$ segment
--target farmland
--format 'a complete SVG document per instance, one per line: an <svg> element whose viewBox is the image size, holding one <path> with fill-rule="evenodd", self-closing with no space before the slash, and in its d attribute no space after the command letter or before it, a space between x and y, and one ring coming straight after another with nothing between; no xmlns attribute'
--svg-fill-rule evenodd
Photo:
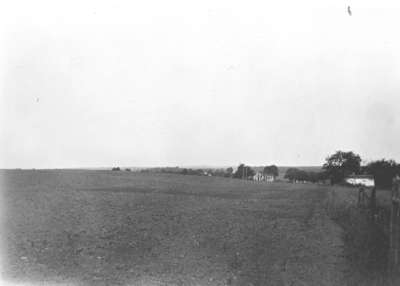
<svg viewBox="0 0 400 286"><path fill-rule="evenodd" d="M332 187L311 184L259 183L226 178L125 172L68 170L12 170L0 172L3 179L2 195L2 266L3 276L7 281L49 284L102 285L344 285L344 273L347 266L343 256L342 229L328 217L324 206Z"/></svg>

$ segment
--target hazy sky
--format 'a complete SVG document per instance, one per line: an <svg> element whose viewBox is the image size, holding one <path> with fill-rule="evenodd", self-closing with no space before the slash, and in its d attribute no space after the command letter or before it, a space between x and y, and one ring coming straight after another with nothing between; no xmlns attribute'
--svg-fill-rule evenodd
<svg viewBox="0 0 400 286"><path fill-rule="evenodd" d="M285 165L320 165L327 155L337 150L354 150L366 160L385 158L400 159L400 8L396 1L345 0L223 1L163 1L62 1L5 1L1 4L0 73L1 96L0 107L0 168L44 168L94 166L206 165L235 165L241 162L258 165L272 164ZM352 17L347 12L348 4L352 10Z"/></svg>

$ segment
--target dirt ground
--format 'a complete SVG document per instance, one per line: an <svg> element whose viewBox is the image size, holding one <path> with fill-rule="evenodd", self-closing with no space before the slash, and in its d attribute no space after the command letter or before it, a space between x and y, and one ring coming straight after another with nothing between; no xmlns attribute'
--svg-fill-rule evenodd
<svg viewBox="0 0 400 286"><path fill-rule="evenodd" d="M2 208L2 273L4 281L46 285L62 284L68 285L255 285L346 285L345 277L347 266L343 253L342 230L327 216L325 204L330 187L310 184L258 183L225 178L101 171L34 171L2 171L3 185L1 190Z"/></svg>

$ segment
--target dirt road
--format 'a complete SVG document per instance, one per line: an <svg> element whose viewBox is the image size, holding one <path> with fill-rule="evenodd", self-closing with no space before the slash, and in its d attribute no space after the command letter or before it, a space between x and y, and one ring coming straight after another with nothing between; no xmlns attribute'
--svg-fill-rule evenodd
<svg viewBox="0 0 400 286"><path fill-rule="evenodd" d="M16 171L4 174L6 179L2 192L4 208L3 214L4 259L3 274L7 281L49 284L59 283L77 285L316 285L346 285L343 277L346 266L340 228L327 217L324 204L329 187L307 184L296 185L284 183L264 184L231 179L174 175L160 175L78 171Z"/></svg>

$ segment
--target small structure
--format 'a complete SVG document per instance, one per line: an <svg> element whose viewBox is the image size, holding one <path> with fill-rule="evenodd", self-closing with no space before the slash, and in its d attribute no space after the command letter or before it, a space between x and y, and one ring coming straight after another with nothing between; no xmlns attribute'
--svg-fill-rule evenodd
<svg viewBox="0 0 400 286"><path fill-rule="evenodd" d="M267 175L264 175L265 179L265 181L270 182L274 182L275 180L275 176L269 174L265 174Z"/></svg>
<svg viewBox="0 0 400 286"><path fill-rule="evenodd" d="M264 176L261 172L257 172L253 177L253 180L256 181L264 181Z"/></svg>
<svg viewBox="0 0 400 286"><path fill-rule="evenodd" d="M356 186L373 187L375 186L374 177L370 175L352 175L345 178L345 182L351 185Z"/></svg>
<svg viewBox="0 0 400 286"><path fill-rule="evenodd" d="M265 174L264 174L261 172L257 172L253 177L252 179L255 181L259 181L274 182L275 178L273 175Z"/></svg>

